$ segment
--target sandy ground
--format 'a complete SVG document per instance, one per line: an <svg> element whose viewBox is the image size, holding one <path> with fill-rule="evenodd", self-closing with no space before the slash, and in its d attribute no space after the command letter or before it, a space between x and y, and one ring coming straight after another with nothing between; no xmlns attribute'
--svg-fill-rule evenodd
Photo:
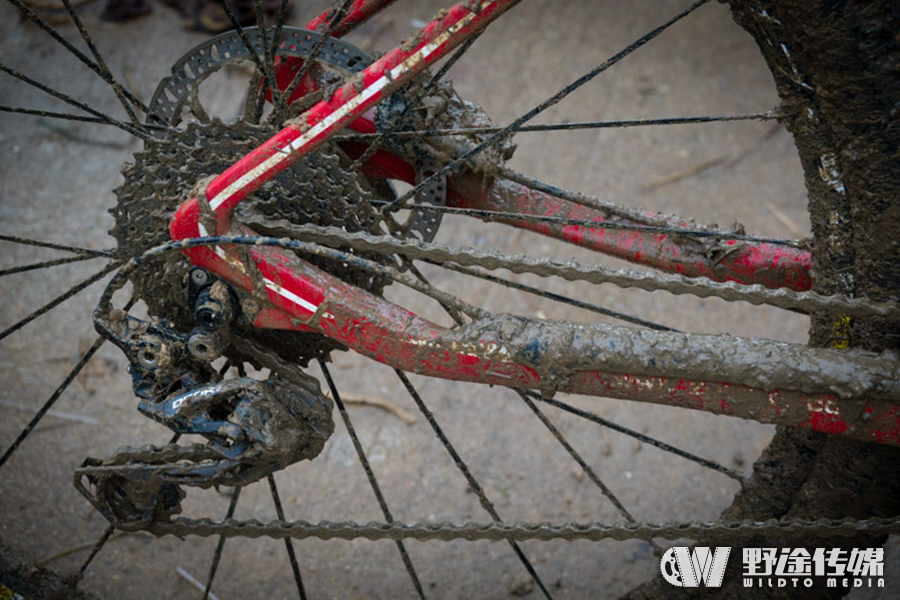
<svg viewBox="0 0 900 600"><path fill-rule="evenodd" d="M737 123L520 135L512 167L570 189L728 226L737 221L756 233L786 237L809 231L800 169L789 134L773 123ZM89 424L48 416L4 469L0 484L0 539L39 561L98 538L105 522L71 487L71 472L87 455L104 456L122 444L163 443L169 433L137 413L123 355L107 345L55 406L57 410L94 420ZM542 116L542 122L740 113L768 110L777 102L773 85L751 39L731 22L725 8L713 2ZM492 27L450 73L459 93L482 106L500 125L510 121L687 5L673 0L555 2L532 0ZM0 118L0 221L3 233L99 248L110 248L112 189L121 182L120 169L140 143L113 128L3 114ZM512 392L413 378L422 394L506 521L618 521L619 514ZM731 479L549 408L550 417L639 521L714 519L737 490ZM487 521L487 516L422 417L411 426L386 411L351 405L351 415L394 514L399 521ZM8 445L95 338L89 316L102 287L96 285L0 343L0 448ZM805 342L807 320L798 315L740 304L521 278L540 286L686 330ZM83 586L107 597L196 598L199 593L176 574L176 566L204 579L216 540L133 536L114 538L90 568ZM615 421L740 470L747 471L773 432L769 426L667 408L572 396L564 399ZM646 543L534 543L522 545L544 581L559 598L613 598L656 572L659 563ZM339 423L320 458L276 475L289 519L382 520L343 425ZM295 543L309 597L396 598L414 595L393 543L308 541ZM524 571L505 543L407 543L429 597L504 597L522 588ZM182 30L175 14L157 5L152 16L119 26L100 22L89 9L85 16L112 68L144 99L177 58L206 36ZM19 21L9 5L2 6L0 16L9 25L0 43L2 61L116 116L122 112L111 92L41 32ZM295 593L282 542L264 539L228 541L213 590L219 598L288 597ZM94 262L0 278L0 323L7 326L100 267ZM446 219L438 241L617 264L565 245L472 222ZM490 310L586 321L596 316L479 282L461 281L436 269L425 269L433 281ZM333 370L343 393L389 400L413 414L416 408L391 371L345 353L336 355ZM437 1L403 2L347 39L366 48L385 50L441 7ZM5 76L0 93L6 104L59 109L59 104ZM275 518L265 483L243 490L236 517ZM191 491L185 513L192 516L223 516L229 499L213 491ZM55 252L2 243L1 268L57 256ZM393 289L388 296L441 320L434 307ZM689 177L654 187L660 178L713 160L715 164ZM81 551L49 563L64 573L75 569L86 556ZM301 24L313 11L304 3L292 21Z"/></svg>

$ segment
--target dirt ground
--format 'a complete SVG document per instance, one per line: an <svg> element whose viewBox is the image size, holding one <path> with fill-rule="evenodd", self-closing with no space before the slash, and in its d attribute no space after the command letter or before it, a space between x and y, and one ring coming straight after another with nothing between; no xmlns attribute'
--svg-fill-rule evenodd
<svg viewBox="0 0 900 600"><path fill-rule="evenodd" d="M741 222L749 232L782 237L803 236L809 229L800 167L789 134L773 122L750 122L518 135L512 167L537 178L597 196L728 226ZM78 568L86 551L54 559L59 553L97 540L106 523L71 486L71 472L87 456L106 456L119 446L164 442L170 434L137 413L123 355L105 345L54 408L83 421L49 415L4 468L0 482L0 540L64 573ZM732 23L725 7L711 3L540 117L541 122L749 113L770 109L777 103L773 83L751 39ZM680 0L550 2L531 0L491 27L449 74L460 94L484 107L497 124L506 124L687 5ZM512 391L412 378L505 521L618 521L621 517ZM4 114L0 116L0 233L99 248L112 247L110 208L122 166L141 143L112 128ZM546 412L639 521L714 520L738 488L734 480L550 408ZM421 415L411 426L378 408L351 405L349 411L397 521L488 521L486 515ZM89 316L102 287L95 285L0 343L0 447L6 448L95 338ZM681 329L804 342L809 321L800 315L746 305L519 277L529 283ZM92 564L82 586L108 598L197 598L201 594L176 572L176 567L205 580L216 540L127 536L114 538ZM769 426L669 408L573 396L562 398L616 422L745 472L773 434ZM613 598L657 572L659 562L646 542L527 543L522 547L557 598ZM319 458L276 474L289 520L383 520L345 430L335 414L337 429ZM304 540L295 544L307 591L312 598L406 598L415 594L392 542ZM531 592L523 568L506 544L408 542L407 547L429 597L494 598ZM152 15L123 25L100 22L93 6L84 15L111 67L144 100L176 59L208 36L183 30L175 13L156 4ZM111 114L122 114L113 94L43 33L18 19L12 6L2 6L0 16L8 25L0 44L3 62ZM281 540L227 541L213 591L218 598L290 597L296 593ZM0 325L7 326L100 268L92 261L0 278ZM618 262L537 237L465 220L445 219L437 240L461 246L488 247L620 266ZM484 283L462 280L436 269L424 269L432 281L491 311L590 321L597 316ZM340 352L332 370L344 395L388 400L414 415L417 409L391 370ZM436 13L444 1L403 1L346 38L366 49L385 50ZM243 490L235 517L267 520L275 516L267 485L259 482ZM59 110L59 104L7 76L0 85L4 104ZM185 506L187 516L223 517L229 498L214 491L191 491ZM61 254L2 242L1 269ZM446 323L433 306L393 288L387 296ZM302 25L320 6L301 3L290 22ZM78 32L65 25L61 30L73 40Z"/></svg>

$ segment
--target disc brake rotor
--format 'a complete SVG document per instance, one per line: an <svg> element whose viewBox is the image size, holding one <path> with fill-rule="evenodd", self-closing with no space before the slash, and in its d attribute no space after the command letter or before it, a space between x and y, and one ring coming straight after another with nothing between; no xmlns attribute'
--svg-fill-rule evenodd
<svg viewBox="0 0 900 600"><path fill-rule="evenodd" d="M195 47L176 62L172 69L172 74L161 81L156 90L149 106L151 113L158 115L168 124L177 124L180 120L182 110L196 100L200 83L228 64L253 61L250 51L237 32L232 31L217 36ZM369 54L337 38L329 37L316 60L346 74L354 74L362 70L373 61ZM307 59L323 36L319 33L299 28L283 27L282 32L283 41L277 49L277 56ZM244 32L254 53L264 57L263 36L258 28L245 28ZM271 35L266 35L265 44L271 44Z"/></svg>

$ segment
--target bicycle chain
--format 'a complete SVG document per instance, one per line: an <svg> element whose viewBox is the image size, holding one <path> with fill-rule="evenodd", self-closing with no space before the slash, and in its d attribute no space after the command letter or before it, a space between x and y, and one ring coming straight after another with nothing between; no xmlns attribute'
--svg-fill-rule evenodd
<svg viewBox="0 0 900 600"><path fill-rule="evenodd" d="M350 521L343 522L269 521L224 519L220 521L179 517L167 522L154 522L145 529L153 535L247 537L342 539L394 540L413 539L420 541L484 540L493 541L511 540L521 542L532 540L577 540L596 541L611 539L619 541L630 540L719 538L730 541L752 537L799 538L810 536L823 537L848 537L861 534L880 535L900 533L900 517L891 519L873 518L862 520L849 518L838 520L746 521L639 523L606 524L596 523L554 525L549 523L475 523L455 524L446 522L434 524L422 523L417 524L374 522L362 524Z"/></svg>
<svg viewBox="0 0 900 600"><path fill-rule="evenodd" d="M140 529L156 535L199 536L295 538L388 540L449 541L460 539L471 541L528 541L575 540L598 541L608 539L620 541L630 540L719 538L730 542L753 537L781 538L848 537L862 534L871 535L900 534L900 517L859 519L855 518L807 520L734 521L639 523L571 523L561 524L518 522L512 523L429 523L345 522L267 521L176 517L171 519L135 524L112 522L115 526L127 530ZM76 479L93 473L103 474L131 469L145 468L136 463L153 464L214 459L214 452L199 444L183 447L172 444L163 447L150 445L122 448L102 465L85 465L76 471Z"/></svg>
<svg viewBox="0 0 900 600"><path fill-rule="evenodd" d="M486 251L371 235L359 232L353 233L330 227L321 227L309 224L297 225L282 220L268 222L281 232L290 232L291 237L332 247L350 247L358 251L400 254L409 258L439 263L448 262L470 267L479 267L489 270L507 269L515 273L529 273L545 277L556 276L571 281L584 281L595 284L610 283L623 288L635 287L647 291L663 290L676 295L689 294L703 298L717 297L730 302L744 301L756 305L771 305L782 309L806 311L819 310L854 317L878 316L893 322L900 321L900 307L895 303L833 295L828 296L812 291L800 292L783 288L772 290L758 284L746 285L733 282L719 282L673 274L662 274L651 271L636 271L632 269L610 269L598 264L588 265L574 261L563 263L544 257L530 257L519 254L510 256L491 251Z"/></svg>

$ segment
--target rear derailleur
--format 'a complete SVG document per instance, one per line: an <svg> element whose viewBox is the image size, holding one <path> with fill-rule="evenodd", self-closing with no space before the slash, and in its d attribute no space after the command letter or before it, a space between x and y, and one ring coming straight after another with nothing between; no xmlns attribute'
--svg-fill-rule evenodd
<svg viewBox="0 0 900 600"><path fill-rule="evenodd" d="M123 529L138 529L151 522L165 520L181 511L181 501L186 495L181 486L243 486L299 461L316 457L333 431L332 402L321 393L317 380L295 370L289 380L273 372L264 382L244 376L224 380L211 363L232 351L231 327L244 318L240 313L240 296L227 283L198 267L189 271L188 298L193 309L194 327L188 334L177 331L171 322L162 319L145 321L108 307L99 307L94 316L97 330L126 353L139 411L180 435L197 434L207 442L182 445L123 447L107 459L87 458L75 474L75 486L110 522Z"/></svg>

